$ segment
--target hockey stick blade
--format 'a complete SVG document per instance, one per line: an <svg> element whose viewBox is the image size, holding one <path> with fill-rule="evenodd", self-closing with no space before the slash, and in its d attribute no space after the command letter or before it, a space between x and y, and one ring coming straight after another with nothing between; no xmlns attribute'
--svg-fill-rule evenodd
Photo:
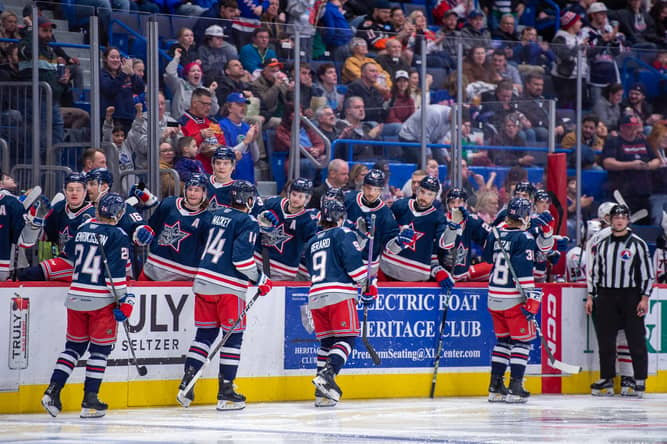
<svg viewBox="0 0 667 444"><path fill-rule="evenodd" d="M572 374L577 374L581 372L582 368L581 366L574 365L566 363L556 359L548 345L546 340L539 325L539 324L535 318L532 318L532 322L534 323L538 336L539 335L543 349L547 352L548 358L548 365L565 373Z"/></svg>
<svg viewBox="0 0 667 444"><path fill-rule="evenodd" d="M626 201L625 200L618 189L615 189L613 192L613 197L616 201L618 204L623 205L629 208Z"/></svg>
<svg viewBox="0 0 667 444"><path fill-rule="evenodd" d="M630 217L630 221L631 223L635 223L640 220L648 216L649 212L645 209L641 209L631 215Z"/></svg>

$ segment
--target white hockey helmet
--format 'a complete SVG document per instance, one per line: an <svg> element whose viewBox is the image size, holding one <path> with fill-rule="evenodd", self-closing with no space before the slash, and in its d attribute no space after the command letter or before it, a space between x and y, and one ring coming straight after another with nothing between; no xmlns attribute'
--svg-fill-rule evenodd
<svg viewBox="0 0 667 444"><path fill-rule="evenodd" d="M611 210L616 204L617 203L607 201L605 202L604 202L599 205L597 215L598 215L598 219L603 220L608 216Z"/></svg>

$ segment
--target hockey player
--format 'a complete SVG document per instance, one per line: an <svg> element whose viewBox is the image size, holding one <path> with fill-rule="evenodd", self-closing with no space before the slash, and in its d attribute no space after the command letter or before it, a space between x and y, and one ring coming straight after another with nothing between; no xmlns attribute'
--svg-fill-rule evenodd
<svg viewBox="0 0 667 444"><path fill-rule="evenodd" d="M9 279L12 267L13 253L16 249L12 246L17 244L22 230L23 230L25 223L24 217L25 209L19 200L11 194L2 190L0 193L0 282Z"/></svg>
<svg viewBox="0 0 667 444"><path fill-rule="evenodd" d="M472 242L483 248L486 242L490 228L478 217L468 212L467 203L468 193L462 188L455 187L449 189L446 195L447 215L447 222L443 237L442 248L438 248L438 259L441 266L451 272L454 281L488 281L492 265L487 263L471 264L472 254Z"/></svg>
<svg viewBox="0 0 667 444"><path fill-rule="evenodd" d="M609 211L615 205L611 202L604 202L599 205L597 213L598 218L586 222L585 240L583 252L581 246L576 246L567 252L566 259L566 274L568 282L588 282L589 270L588 264L590 264L591 260L592 249L598 244L601 239L611 234L611 229L607 228L609 225Z"/></svg>
<svg viewBox="0 0 667 444"><path fill-rule="evenodd" d="M263 206L259 210L258 219L262 233L261 240L256 247L254 256L259 267L263 267L262 249L267 247L269 256L270 276L272 280L295 280L305 244L317 231L318 210L312 209L305 209L313 193L313 185L309 179L297 178L289 186L288 198L274 197L265 201Z"/></svg>
<svg viewBox="0 0 667 444"><path fill-rule="evenodd" d="M530 221L531 203L525 198L514 198L508 203L505 222L498 230L499 240L493 230L489 235L484 252L484 260L494 265L489 281L488 306L497 340L492 352L491 367L491 379L488 398L489 402L500 402L519 403L526 402L530 394L523 387L523 380L530 350L530 342L536 338L536 331L533 321L529 319L538 312L541 299L541 291L535 289L533 270L534 251L536 250L535 239L526 229ZM504 374L508 365L510 366L510 385L508 390L504 383ZM512 267L517 276L518 282L514 280L510 267ZM511 259L508 265L503 249ZM519 285L528 299L523 299Z"/></svg>
<svg viewBox="0 0 667 444"><path fill-rule="evenodd" d="M184 184L184 197L169 197L163 200L149 220L149 224L156 233L150 247L147 260L139 280L172 281L193 280L206 239L211 213L207 211L207 202L206 197L208 178L203 174L194 172Z"/></svg>
<svg viewBox="0 0 667 444"><path fill-rule="evenodd" d="M236 161L236 156L232 148L219 146L211 158L213 173L209 178L208 189L209 211L214 212L219 206L228 206L230 203L230 190L233 183L232 174L234 170Z"/></svg>
<svg viewBox="0 0 667 444"><path fill-rule="evenodd" d="M656 283L667 283L667 212L663 212L663 216L661 222L661 226L664 232L656 238L656 248L653 259L654 265L656 272Z"/></svg>
<svg viewBox="0 0 667 444"><path fill-rule="evenodd" d="M445 225L445 219L443 213L433 205L440 187L439 179L431 176L426 176L421 180L416 192L416 198L404 198L397 201L392 205L391 210L401 229L397 236L386 244L380 263L381 272L390 279L404 281L427 281L432 275L447 291L454 286L454 282L447 271L438 265L437 260L434 255L434 248L440 244Z"/></svg>
<svg viewBox="0 0 667 444"><path fill-rule="evenodd" d="M529 181L524 181L516 184L512 193L512 197L520 197L528 200L532 205L534 202L534 198L536 189ZM492 224L493 226L497 226L501 224L505 221L506 217L507 207L503 207L497 214L495 219Z"/></svg>
<svg viewBox="0 0 667 444"><path fill-rule="evenodd" d="M316 386L315 399L315 407L334 407L342 395L342 391L335 381L335 377L345 364L354 347L355 339L359 334L360 328L356 306L358 292L357 285L363 288L367 286L367 268L363 263L361 249L352 230L342 227L347 216L344 206L335 200L331 199L323 202L320 223L323 229L308 242L305 249L306 261L311 283L308 306L311 311L316 335L320 343L317 355L317 374L312 383ZM364 291L364 299L371 303L377 295L377 288L370 284L368 289Z"/></svg>
<svg viewBox="0 0 667 444"><path fill-rule="evenodd" d="M96 218L90 219L80 226L75 236L75 256L74 272L65 305L67 309L67 331L65 349L58 358L48 387L41 401L42 405L51 416L55 417L62 409L60 392L83 354L88 351L81 418L103 417L108 406L97 398L109 355L116 341L117 323L125 321L131 315L135 296L126 292L126 264L129 259L130 241L124 231L116 226L125 211L125 203L118 193L107 193L99 200ZM105 251L111 278L107 276L102 262L101 247Z"/></svg>
<svg viewBox="0 0 667 444"><path fill-rule="evenodd" d="M398 225L391 210L380 198L386 179L385 173L377 169L371 169L364 178L362 190L357 192L348 192L345 196L345 207L348 219L346 225L355 227L362 238L368 236L368 231L371 224L371 215L375 214L375 238L372 255L372 268L374 276L378 268L380 256L386 244L397 236L399 232ZM365 242L363 256L365 263L368 257L368 244Z"/></svg>
<svg viewBox="0 0 667 444"><path fill-rule="evenodd" d="M42 261L38 264L18 271L18 279L22 281L43 281L60 280L70 282L73 271L73 258L67 256L66 250L73 250L70 244L73 240L79 226L87 220L95 216L95 207L85 200L87 183L86 174L75 172L65 176L63 193L66 199L56 203L54 198L51 209L44 219L44 239L57 245L59 253L56 257ZM21 247L31 247L34 243L24 243ZM35 236L34 241L39 237Z"/></svg>
<svg viewBox="0 0 667 444"><path fill-rule="evenodd" d="M545 282L547 278L547 271L548 263L557 264L560 258L560 251L552 249L554 245L553 233L555 228L555 222L549 210L551 203L551 198L547 191L539 189L534 192L534 211L531 217L531 223L529 229L537 241L538 248L535 253L534 270L535 278L536 282Z"/></svg>
<svg viewBox="0 0 667 444"><path fill-rule="evenodd" d="M253 258L253 252L259 229L256 220L248 214L253 207L256 194L255 186L241 179L231 185L229 206L218 208L212 215L208 237L194 281L195 307L194 311L196 334L186 357L185 370L180 389L184 389L206 360L210 349L220 332L229 330L245 308L245 297L249 283L256 285L261 295L266 295L272 288L272 281L259 271ZM217 410L236 410L245 408L245 397L235 391L233 382L236 376L240 359L240 351L246 322L243 318L220 351L219 385ZM183 397L177 396L177 401L187 408L195 397L192 389Z"/></svg>

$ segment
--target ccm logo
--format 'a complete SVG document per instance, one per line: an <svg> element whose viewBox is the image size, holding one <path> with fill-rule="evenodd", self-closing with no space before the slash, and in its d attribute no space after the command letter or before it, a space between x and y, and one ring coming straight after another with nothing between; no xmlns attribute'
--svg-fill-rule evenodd
<svg viewBox="0 0 667 444"><path fill-rule="evenodd" d="M559 344L558 329L557 321L558 307L557 308L558 301L556 295L550 293L547 295L546 308L546 313L547 317L546 322L546 336L547 344L554 357L558 358L557 352Z"/></svg>

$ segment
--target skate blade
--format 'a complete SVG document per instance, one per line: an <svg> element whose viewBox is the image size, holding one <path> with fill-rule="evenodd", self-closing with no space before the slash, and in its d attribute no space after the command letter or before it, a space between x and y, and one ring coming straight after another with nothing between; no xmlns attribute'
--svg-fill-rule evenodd
<svg viewBox="0 0 667 444"><path fill-rule="evenodd" d="M341 394L332 388L327 388L327 381L322 377L318 375L311 381L321 393L323 395L329 399L333 401L338 402L340 399Z"/></svg>
<svg viewBox="0 0 667 444"><path fill-rule="evenodd" d="M491 402L505 402L506 397L507 396L499 393L489 393L488 397L488 401Z"/></svg>
<svg viewBox="0 0 667 444"><path fill-rule="evenodd" d="M323 397L316 397L315 399L314 406L320 408L335 407L337 403L337 402L330 399L326 397L322 396Z"/></svg>
<svg viewBox="0 0 667 444"><path fill-rule="evenodd" d="M613 388L609 389L593 389L591 393L592 393L593 396L603 397L612 396L615 394Z"/></svg>
<svg viewBox="0 0 667 444"><path fill-rule="evenodd" d="M59 409L54 405L48 403L51 401L51 398L45 395L42 399L41 403L44 408L52 417L56 417L60 412L60 409Z"/></svg>
<svg viewBox="0 0 667 444"><path fill-rule="evenodd" d="M507 403L526 403L528 400L528 398L515 395L512 395L508 394L505 399L506 404Z"/></svg>
<svg viewBox="0 0 667 444"><path fill-rule="evenodd" d="M219 400L216 407L216 410L220 411L237 410L241 410L245 408L246 404L245 402L236 402L225 400Z"/></svg>
<svg viewBox="0 0 667 444"><path fill-rule="evenodd" d="M82 408L80 415L80 418L97 418L105 416L105 410L99 410L91 408Z"/></svg>
<svg viewBox="0 0 667 444"><path fill-rule="evenodd" d="M176 398L177 401L182 407L187 408L189 407L192 401L192 399L188 398L186 394L180 391L179 391Z"/></svg>

